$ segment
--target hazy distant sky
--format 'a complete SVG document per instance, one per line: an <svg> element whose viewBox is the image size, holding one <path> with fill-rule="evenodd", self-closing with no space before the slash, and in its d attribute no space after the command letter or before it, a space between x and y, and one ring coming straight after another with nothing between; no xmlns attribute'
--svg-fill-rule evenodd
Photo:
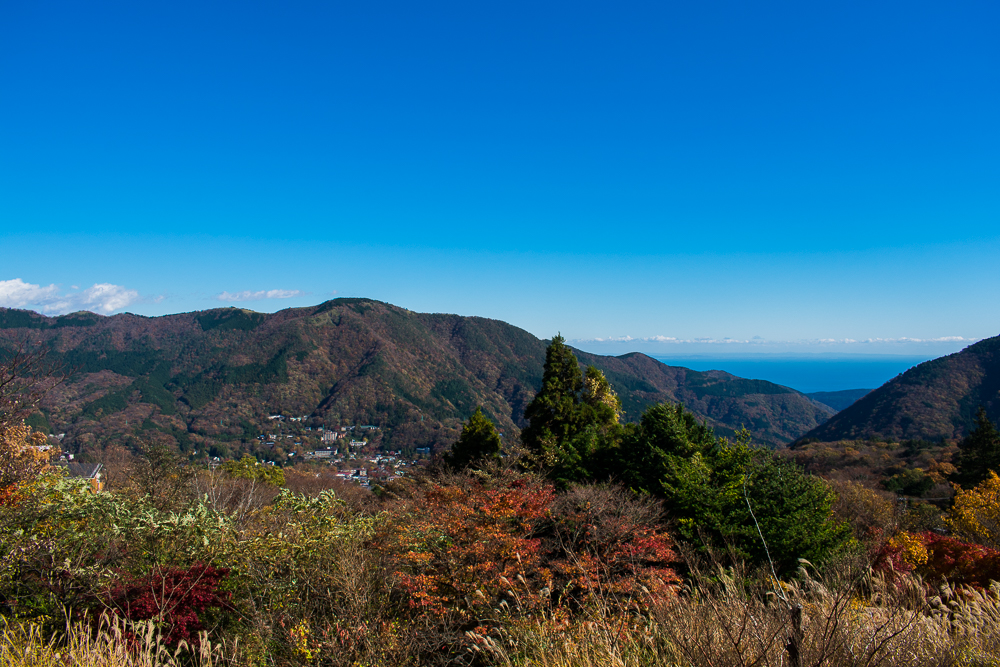
<svg viewBox="0 0 1000 667"><path fill-rule="evenodd" d="M1000 6L995 2L430 2L32 2L0 2L0 304L56 313L80 308L151 315L231 305L265 311L320 302L334 295L371 297L419 311L453 312L504 319L545 338L559 331L572 340L632 337L675 350L734 345L712 341L745 340L747 349L903 352L958 349L974 339L1000 334Z"/></svg>

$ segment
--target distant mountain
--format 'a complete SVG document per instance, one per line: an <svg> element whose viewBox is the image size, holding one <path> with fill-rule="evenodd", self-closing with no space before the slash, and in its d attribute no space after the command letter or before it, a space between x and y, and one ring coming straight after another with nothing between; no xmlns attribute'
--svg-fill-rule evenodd
<svg viewBox="0 0 1000 667"><path fill-rule="evenodd" d="M831 392L814 392L804 394L808 397L830 407L835 411L841 411L872 391L872 389L851 389Z"/></svg>
<svg viewBox="0 0 1000 667"><path fill-rule="evenodd" d="M504 432L515 434L524 425L523 410L541 383L546 343L523 330L496 320L440 314L422 314L367 299L336 299L315 307L291 309L269 314L231 308L156 317L124 314L106 317L84 312L50 319L29 311L0 309L0 339L30 336L51 349L51 355L79 372L48 395L35 425L65 434L63 445L72 451L87 451L114 442L160 441L186 450L228 455L260 447L256 436L278 429L270 415L305 418L292 429L286 420L282 438L300 439L305 426L378 425L377 443L395 448L447 446L456 439L462 423L479 404ZM636 420L647 406L658 401L679 401L723 435L746 426L760 443L772 446L788 443L826 420L834 411L789 388L758 380L745 380L720 371L702 372L667 366L641 353L607 357L576 351L581 362L603 369L622 400L627 419Z"/></svg>
<svg viewBox="0 0 1000 667"><path fill-rule="evenodd" d="M803 439L826 442L877 437L892 440L924 440L933 441L962 438L970 431L979 405L984 406L990 418L996 421L1000 414L1000 336L978 342L957 353L926 362L912 368L862 398L807 434Z"/></svg>

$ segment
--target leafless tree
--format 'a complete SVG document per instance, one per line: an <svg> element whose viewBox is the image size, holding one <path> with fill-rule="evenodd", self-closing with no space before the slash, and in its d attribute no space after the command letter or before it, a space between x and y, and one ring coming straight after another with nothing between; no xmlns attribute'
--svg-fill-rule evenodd
<svg viewBox="0 0 1000 667"><path fill-rule="evenodd" d="M9 339L6 345L0 344L0 431L19 422L33 413L45 394L55 386L64 381L68 375L66 366L49 358L47 347L41 346L33 347L25 338Z"/></svg>

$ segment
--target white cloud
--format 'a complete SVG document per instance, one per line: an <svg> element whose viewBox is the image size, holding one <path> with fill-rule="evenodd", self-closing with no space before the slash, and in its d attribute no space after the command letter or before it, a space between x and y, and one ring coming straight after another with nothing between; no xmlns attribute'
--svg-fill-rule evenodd
<svg viewBox="0 0 1000 667"><path fill-rule="evenodd" d="M639 338L627 336L602 338L580 339L572 339L568 342L575 343L617 343L628 342L684 344L688 343L711 344L754 343L754 344L767 342L757 337L753 340L745 340L729 338L718 339L710 338L682 339L659 335Z"/></svg>
<svg viewBox="0 0 1000 667"><path fill-rule="evenodd" d="M949 336L930 338L901 337L897 338L871 338L861 339L843 338L839 339L827 338L796 340L768 340L756 335L752 339L718 338L704 337L700 338L684 339L659 335L646 337L625 336L582 339L570 339L569 343L597 343L602 344L625 343L662 343L680 345L729 345L738 344L756 346L771 346L775 345L799 347L841 345L853 346L925 344L930 343L963 343L972 344L982 339L957 336Z"/></svg>
<svg viewBox="0 0 1000 667"><path fill-rule="evenodd" d="M270 290L251 291L247 290L235 293L223 292L217 296L218 301L231 302L254 301L269 299L284 299L303 296L304 292L297 290L288 290L274 289Z"/></svg>
<svg viewBox="0 0 1000 667"><path fill-rule="evenodd" d="M108 283L99 283L79 293L79 298L87 309L104 314L109 314L115 311L123 309L139 299L139 293L135 290L130 290L120 286Z"/></svg>
<svg viewBox="0 0 1000 667"><path fill-rule="evenodd" d="M57 297L58 287L54 284L44 287L27 283L18 278L11 280L0 281L0 306L11 308L22 308L26 306L45 302Z"/></svg>
<svg viewBox="0 0 1000 667"><path fill-rule="evenodd" d="M45 286L27 283L17 278L12 280L0 281L0 306L12 308L29 308L48 315L55 315L82 310L88 310L106 315L125 308L139 300L140 296L138 292L121 286L108 283L98 283L80 292L74 285L73 291L62 293L56 284Z"/></svg>
<svg viewBox="0 0 1000 667"><path fill-rule="evenodd" d="M604 343L627 342L683 342L673 337L657 336L638 338L626 335L627 336L602 338L582 339L574 339L569 342L599 342Z"/></svg>

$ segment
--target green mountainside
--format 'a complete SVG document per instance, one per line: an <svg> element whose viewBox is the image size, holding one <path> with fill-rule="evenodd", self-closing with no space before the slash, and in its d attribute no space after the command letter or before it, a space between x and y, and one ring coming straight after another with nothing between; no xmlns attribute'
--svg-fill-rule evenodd
<svg viewBox="0 0 1000 667"><path fill-rule="evenodd" d="M479 406L505 433L516 434L523 425L523 410L540 385L546 342L518 328L496 320L440 314L422 314L367 299L337 299L317 306L264 314L233 308L155 317L124 314L107 317L86 313L50 318L26 311L0 309L0 341L27 337L51 348L50 356L76 370L71 379L50 391L35 422L64 435L63 448L81 453L111 443L163 442L187 451L227 456L254 449L259 435L274 430L269 415L304 417L302 424L333 426L377 425L379 444L393 448L421 447L440 448L454 443L463 422ZM763 381L742 379L720 371L700 372L665 365L641 353L610 357L577 352L580 362L601 368L622 400L627 420L636 420L646 406L659 401L679 401L723 435L746 426L763 445L778 446L796 439L829 417L832 410L791 389Z"/></svg>
<svg viewBox="0 0 1000 667"><path fill-rule="evenodd" d="M841 411L872 391L872 389L851 389L849 390L812 392L804 394L808 397L830 407L835 411Z"/></svg>
<svg viewBox="0 0 1000 667"><path fill-rule="evenodd" d="M915 440L934 441L957 439L965 436L971 428L979 405L984 406L991 420L996 421L1000 414L1000 336L978 342L957 353L919 364L863 397L808 433L802 440L829 442L844 440L878 438L895 441Z"/></svg>

